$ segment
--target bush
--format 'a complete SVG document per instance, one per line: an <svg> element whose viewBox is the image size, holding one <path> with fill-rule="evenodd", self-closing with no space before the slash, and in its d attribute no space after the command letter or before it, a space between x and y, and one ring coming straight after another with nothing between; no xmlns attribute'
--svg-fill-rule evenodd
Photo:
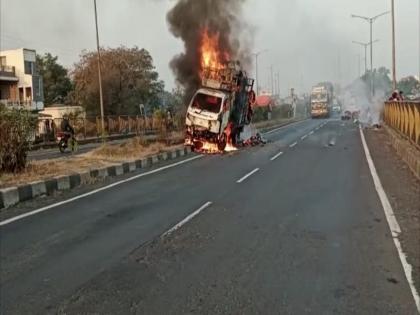
<svg viewBox="0 0 420 315"><path fill-rule="evenodd" d="M266 121L268 118L268 112L267 108L259 107L255 107L254 110L253 114L252 121L256 123L257 122Z"/></svg>
<svg viewBox="0 0 420 315"><path fill-rule="evenodd" d="M28 111L27 110L9 109L5 108L2 104L0 107L0 173L5 172L15 173L23 170L26 166L27 152L29 149L30 138L34 136L37 124L37 118Z"/></svg>

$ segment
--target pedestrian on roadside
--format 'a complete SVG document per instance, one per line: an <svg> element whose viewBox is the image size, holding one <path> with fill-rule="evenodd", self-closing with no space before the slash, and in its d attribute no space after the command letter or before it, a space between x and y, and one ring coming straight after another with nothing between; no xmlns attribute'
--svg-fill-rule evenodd
<svg viewBox="0 0 420 315"><path fill-rule="evenodd" d="M48 140L50 137L51 130L50 123L49 118L48 120L47 118L45 121L45 132Z"/></svg>
<svg viewBox="0 0 420 315"><path fill-rule="evenodd" d="M399 101L399 93L396 91L394 91L389 99L389 101Z"/></svg>
<svg viewBox="0 0 420 315"><path fill-rule="evenodd" d="M56 125L54 121L54 118L51 122L51 137L54 142L55 139L56 129Z"/></svg>
<svg viewBox="0 0 420 315"><path fill-rule="evenodd" d="M404 101L404 98L403 91L399 91L399 101Z"/></svg>

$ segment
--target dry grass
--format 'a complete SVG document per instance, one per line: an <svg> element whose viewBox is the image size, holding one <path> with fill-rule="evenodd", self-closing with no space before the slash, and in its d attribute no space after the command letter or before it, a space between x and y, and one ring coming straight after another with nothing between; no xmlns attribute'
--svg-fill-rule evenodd
<svg viewBox="0 0 420 315"><path fill-rule="evenodd" d="M91 169L95 169L110 166L120 162L132 161L140 159L163 152L172 150L176 148L182 147L182 145L169 145L162 143L147 143L141 138L134 138L118 145L106 144L85 154L70 157L30 162L27 167L23 172L16 174L0 174L0 187L4 187L13 186L46 179L62 175L67 175L86 172ZM168 143L179 142L178 137L173 137Z"/></svg>

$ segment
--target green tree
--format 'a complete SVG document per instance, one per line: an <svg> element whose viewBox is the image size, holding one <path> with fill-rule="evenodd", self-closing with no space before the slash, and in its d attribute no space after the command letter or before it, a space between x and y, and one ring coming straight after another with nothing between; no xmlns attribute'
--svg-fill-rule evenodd
<svg viewBox="0 0 420 315"><path fill-rule="evenodd" d="M160 96L164 89L164 85L157 73L153 64L153 60L148 51L137 47L131 48L121 46L116 48L101 49L101 60L102 82L104 101L104 110L106 115L139 114L139 104L143 104L148 108L155 108L160 106ZM75 88L71 98L79 105L83 106L89 114L99 114L99 84L98 79L97 56L97 52L83 52L72 73Z"/></svg>
<svg viewBox="0 0 420 315"><path fill-rule="evenodd" d="M35 134L37 123L37 119L35 115L32 115L30 111L15 109L9 109L0 103L0 171L0 176L2 172L16 173L25 169L27 160L27 153L31 139Z"/></svg>
<svg viewBox="0 0 420 315"><path fill-rule="evenodd" d="M69 93L72 89L72 84L70 79L68 75L68 71L61 65L57 62L58 58L57 56L54 56L49 53L47 53L41 56L37 54L37 67L39 74L43 77L44 97L44 101L46 105L50 105L56 103L64 103Z"/></svg>
<svg viewBox="0 0 420 315"><path fill-rule="evenodd" d="M418 80L413 76L409 76L404 78L403 78L398 82L397 86L398 90L403 91L404 95L413 95L419 92L420 90L420 81Z"/></svg>
<svg viewBox="0 0 420 315"><path fill-rule="evenodd" d="M392 88L392 82L390 78L390 70L384 67L379 67L381 68L375 69L374 68L373 75L374 88L376 92L381 92L387 95L391 92ZM367 86L371 86L370 85L372 75L373 74L369 71L362 76L362 80L366 83Z"/></svg>

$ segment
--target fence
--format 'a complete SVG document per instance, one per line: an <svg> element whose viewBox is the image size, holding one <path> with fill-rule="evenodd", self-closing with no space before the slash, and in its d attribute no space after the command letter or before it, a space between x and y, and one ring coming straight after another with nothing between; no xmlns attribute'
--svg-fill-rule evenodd
<svg viewBox="0 0 420 315"><path fill-rule="evenodd" d="M391 127L409 139L411 143L412 143L420 149L420 102L385 102L384 118L385 122Z"/></svg>
<svg viewBox="0 0 420 315"><path fill-rule="evenodd" d="M180 119L171 119L151 117L131 116L104 116L104 127L106 136L125 135L136 135L157 134L171 130L180 130L182 125ZM83 139L98 138L102 135L101 118L99 117L88 117L84 118L78 118L70 119L70 123L75 131L76 138L80 140ZM54 140L55 134L56 132L61 130L61 125L62 119L50 119L47 117L39 119L37 136L40 141Z"/></svg>

